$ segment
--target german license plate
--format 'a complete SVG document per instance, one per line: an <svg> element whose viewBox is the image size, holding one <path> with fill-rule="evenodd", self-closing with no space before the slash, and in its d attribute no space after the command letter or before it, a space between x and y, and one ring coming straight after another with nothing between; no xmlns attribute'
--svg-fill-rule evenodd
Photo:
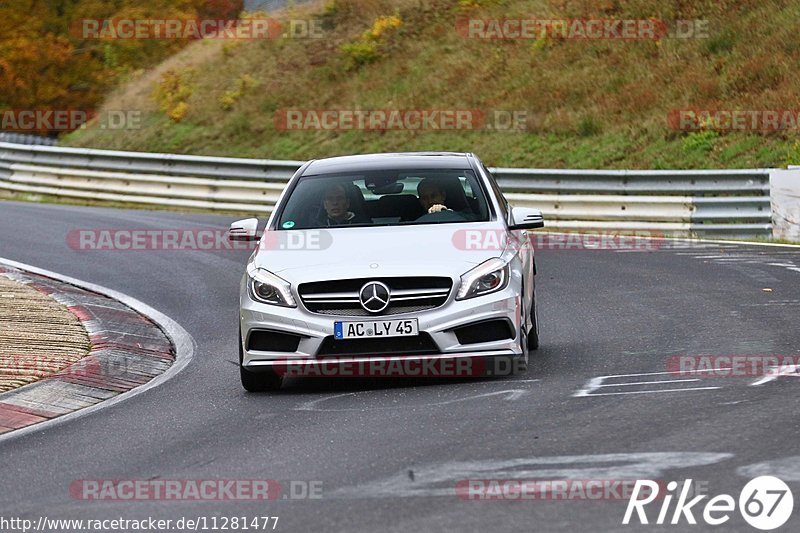
<svg viewBox="0 0 800 533"><path fill-rule="evenodd" d="M412 336L418 335L418 319L399 319L397 320L383 320L348 322L344 322L338 321L334 322L334 335L336 339L368 338L383 337Z"/></svg>

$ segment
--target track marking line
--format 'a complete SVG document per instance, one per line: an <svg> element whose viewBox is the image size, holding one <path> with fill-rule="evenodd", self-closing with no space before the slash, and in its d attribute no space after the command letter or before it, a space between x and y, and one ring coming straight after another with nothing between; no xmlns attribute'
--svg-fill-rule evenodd
<svg viewBox="0 0 800 533"><path fill-rule="evenodd" d="M620 387L638 385L655 385L671 383L693 382L702 381L698 378L629 382L615 382L607 383L606 380L621 378L666 375L679 375L690 374L699 375L703 372L713 371L716 369L701 369L683 373L663 371L658 372L638 373L615 375L608 375L591 378L584 386L584 387L573 393L572 397L606 396L615 395L646 394L650 393L673 392L708 390L714 390L722 388L718 386L698 387L690 387L636 391L605 392L601 393L596 391L605 387Z"/></svg>
<svg viewBox="0 0 800 533"><path fill-rule="evenodd" d="M800 377L800 374L797 365L787 365L784 367L773 366L768 368L772 371L766 373L765 376L751 383L750 386L759 386L769 382L774 381L779 377Z"/></svg>
<svg viewBox="0 0 800 533"><path fill-rule="evenodd" d="M662 380L652 381L632 382L620 383L602 384L597 387L606 387L627 386L631 386L653 384L669 383L686 382L696 382L701 380L697 378L690 378L692 379L672 380Z"/></svg>
<svg viewBox="0 0 800 533"><path fill-rule="evenodd" d="M486 397L505 396L504 401L515 401L530 393L530 389L508 389L506 390L489 392L469 395L465 397L417 404L386 406L379 406L371 405L360 408L330 408L318 407L324 402L347 396L354 396L359 394L379 392L384 392L384 390L376 391L356 391L332 395L305 402L291 410L300 411L339 412L352 411L377 410L387 410L431 407L451 404Z"/></svg>
<svg viewBox="0 0 800 533"><path fill-rule="evenodd" d="M664 389L645 391L629 391L606 393L595 393L587 394L584 396L602 396L621 395L644 394L662 393L671 392L697 391L704 390L714 390L722 388L714 386L712 387L696 387L690 388L668 389Z"/></svg>
<svg viewBox="0 0 800 533"><path fill-rule="evenodd" d="M612 453L607 454L543 456L501 458L496 455L479 459L407 464L403 468L384 474L380 474L372 480L338 488L326 493L326 498L338 499L446 497L451 498L458 496L457 487L466 480L479 480L494 479L527 481L532 480L609 480L662 479L674 470L691 470L733 459L735 455L728 453L682 452ZM410 468L416 475L412 481L408 474Z"/></svg>

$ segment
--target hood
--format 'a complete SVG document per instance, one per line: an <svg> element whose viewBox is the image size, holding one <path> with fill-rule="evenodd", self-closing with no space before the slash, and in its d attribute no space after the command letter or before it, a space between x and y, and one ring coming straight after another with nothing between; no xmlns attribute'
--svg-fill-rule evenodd
<svg viewBox="0 0 800 533"><path fill-rule="evenodd" d="M345 227L290 231L266 231L254 257L255 266L271 271L290 282L367 277L413 276L447 276L456 278L474 266L493 257L499 257L503 251L504 226L498 222L482 222L432 225L368 227Z"/></svg>

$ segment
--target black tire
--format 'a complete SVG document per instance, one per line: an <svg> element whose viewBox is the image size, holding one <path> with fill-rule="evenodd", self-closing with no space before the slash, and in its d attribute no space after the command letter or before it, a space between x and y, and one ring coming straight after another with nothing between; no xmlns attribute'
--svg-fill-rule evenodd
<svg viewBox="0 0 800 533"><path fill-rule="evenodd" d="M539 340L537 319L535 303L531 307L531 319L532 325L531 329L527 332L527 342L529 351L534 351L538 349L539 345Z"/></svg>
<svg viewBox="0 0 800 533"><path fill-rule="evenodd" d="M529 352L527 348L528 342L525 327L525 321L523 316L522 324L519 325L520 337L520 347L522 351L522 355L511 359L511 375L514 376L521 375L527 373L528 366Z"/></svg>
<svg viewBox="0 0 800 533"><path fill-rule="evenodd" d="M529 351L534 351L538 349L539 345L539 340L538 333L535 326L531 328L527 335L527 342Z"/></svg>
<svg viewBox="0 0 800 533"><path fill-rule="evenodd" d="M241 336L241 331L239 334L239 359L240 377L241 383L244 389L249 392L261 392L274 391L280 389L282 382L282 377L270 370L255 372L249 371L242 366L243 358L243 352Z"/></svg>

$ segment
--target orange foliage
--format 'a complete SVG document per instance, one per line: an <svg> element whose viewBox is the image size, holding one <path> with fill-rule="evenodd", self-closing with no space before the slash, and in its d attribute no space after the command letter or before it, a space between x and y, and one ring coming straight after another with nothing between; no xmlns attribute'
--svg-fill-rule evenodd
<svg viewBox="0 0 800 533"><path fill-rule="evenodd" d="M199 18L226 19L236 18L242 8L243 0L16 0L11 2L0 2L0 111L38 109L95 111L110 88L138 70L151 67L187 44L188 40L168 40L86 39L79 29L84 19L176 19Z"/></svg>

